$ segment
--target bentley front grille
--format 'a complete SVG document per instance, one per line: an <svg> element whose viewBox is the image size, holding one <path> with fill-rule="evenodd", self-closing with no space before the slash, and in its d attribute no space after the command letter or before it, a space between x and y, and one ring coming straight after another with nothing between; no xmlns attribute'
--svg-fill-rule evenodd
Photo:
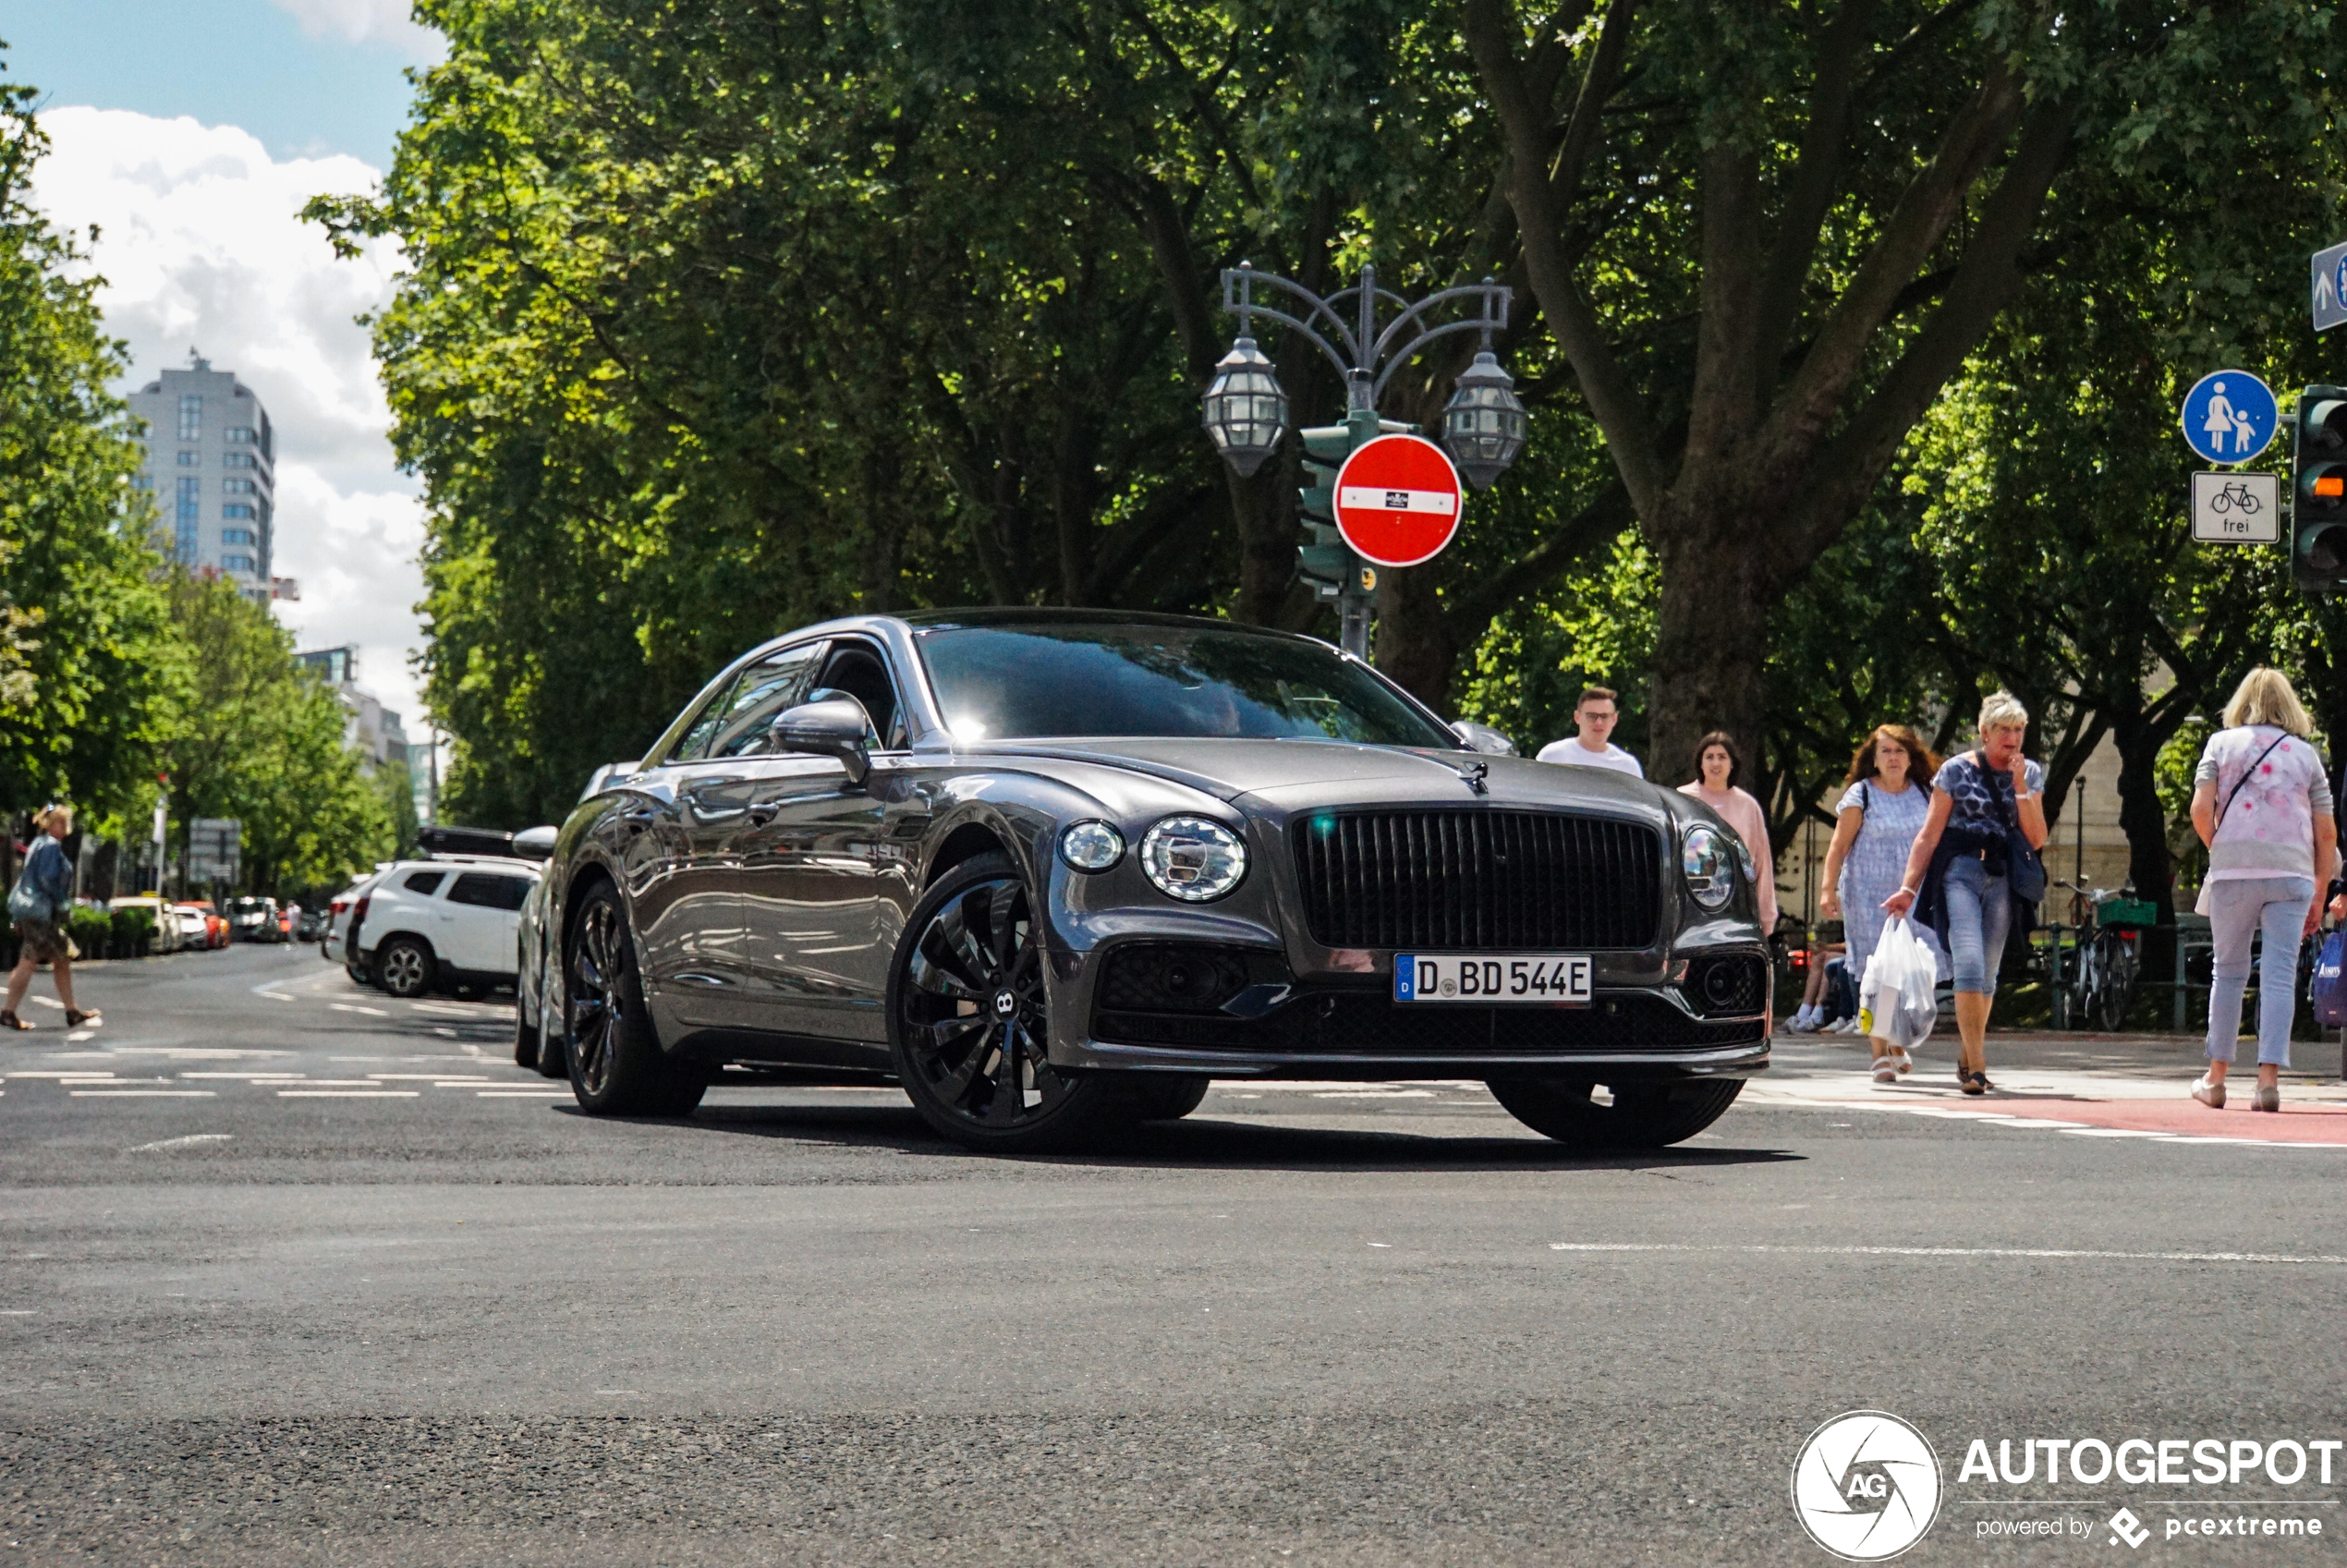
<svg viewBox="0 0 2347 1568"><path fill-rule="evenodd" d="M1297 820L1292 827L1293 854L1310 934L1324 947L1490 951L1579 951L1650 948L1659 934L1661 841L1648 827L1602 818L1544 812L1472 808L1316 813Z"/></svg>

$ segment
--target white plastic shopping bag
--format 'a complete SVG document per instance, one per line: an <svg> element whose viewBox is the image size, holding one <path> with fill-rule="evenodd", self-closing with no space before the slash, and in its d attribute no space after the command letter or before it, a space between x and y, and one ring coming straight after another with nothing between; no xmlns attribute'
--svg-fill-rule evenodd
<svg viewBox="0 0 2347 1568"><path fill-rule="evenodd" d="M1861 1027L1865 1032L1903 1049L1917 1045L1928 1037L1936 1021L1937 961L1932 949L1906 918L1895 918L1886 922L1874 954L1870 956L1861 989Z"/></svg>

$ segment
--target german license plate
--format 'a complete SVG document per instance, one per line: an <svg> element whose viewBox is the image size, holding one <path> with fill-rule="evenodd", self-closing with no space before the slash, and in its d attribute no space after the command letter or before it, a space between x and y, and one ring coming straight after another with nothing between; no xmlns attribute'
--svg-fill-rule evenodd
<svg viewBox="0 0 2347 1568"><path fill-rule="evenodd" d="M1524 954L1483 956L1400 954L1395 957L1393 999L1398 1003L1494 1003L1561 1005L1587 1004L1591 1000L1592 960L1588 954Z"/></svg>

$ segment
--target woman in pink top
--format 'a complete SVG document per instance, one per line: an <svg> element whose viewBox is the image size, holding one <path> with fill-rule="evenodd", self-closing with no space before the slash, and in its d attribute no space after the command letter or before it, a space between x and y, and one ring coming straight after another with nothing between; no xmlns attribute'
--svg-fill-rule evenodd
<svg viewBox="0 0 2347 1568"><path fill-rule="evenodd" d="M1772 857L1764 811L1756 797L1735 784L1741 771L1740 760L1731 737L1720 731L1704 735L1697 748L1698 781L1680 786L1681 791L1710 807L1739 834L1758 871L1757 879L1760 923L1764 933L1774 933L1778 914Z"/></svg>

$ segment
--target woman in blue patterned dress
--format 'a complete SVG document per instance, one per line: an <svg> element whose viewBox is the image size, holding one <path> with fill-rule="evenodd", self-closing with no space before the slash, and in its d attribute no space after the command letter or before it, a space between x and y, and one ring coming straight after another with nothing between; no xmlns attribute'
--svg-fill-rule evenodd
<svg viewBox="0 0 2347 1568"><path fill-rule="evenodd" d="M1903 725L1882 725L1853 755L1848 787L1839 802L1837 827L1824 862L1825 889L1819 906L1825 918L1842 918L1850 969L1861 981L1887 919L1881 904L1901 886L1909 853L1927 817L1931 792L1927 780L1938 771L1938 760L1913 729ZM1914 1065L1907 1053L1879 1036L1872 1038L1874 1080L1889 1084Z"/></svg>

